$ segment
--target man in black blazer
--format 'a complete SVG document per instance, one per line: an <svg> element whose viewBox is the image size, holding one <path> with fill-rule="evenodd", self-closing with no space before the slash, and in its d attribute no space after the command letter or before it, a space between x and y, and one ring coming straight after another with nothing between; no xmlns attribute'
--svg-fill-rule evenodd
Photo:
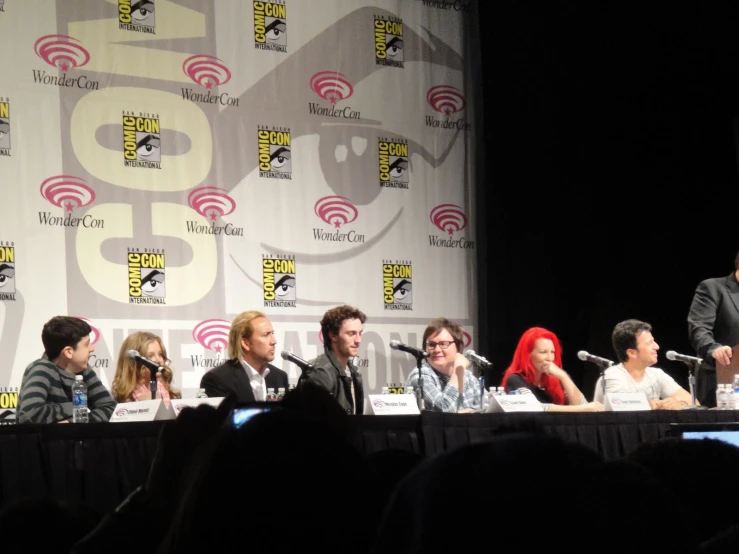
<svg viewBox="0 0 739 554"><path fill-rule="evenodd" d="M206 394L210 397L224 397L233 392L239 402L263 401L267 399L267 389L289 388L287 373L269 363L274 360L276 340L272 324L261 311L247 311L236 316L231 324L228 348L229 360L205 373L201 380L200 387L205 389Z"/></svg>
<svg viewBox="0 0 739 554"><path fill-rule="evenodd" d="M739 252L734 263L734 272L725 277L706 279L699 284L694 295L687 320L691 345L699 357L704 360L696 376L696 395L703 406L716 407L715 393L716 389L716 361L728 366L732 356L732 347L739 342Z"/></svg>

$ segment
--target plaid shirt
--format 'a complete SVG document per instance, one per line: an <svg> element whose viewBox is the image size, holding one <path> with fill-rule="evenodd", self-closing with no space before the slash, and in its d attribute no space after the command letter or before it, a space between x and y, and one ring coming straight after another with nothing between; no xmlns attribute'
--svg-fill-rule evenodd
<svg viewBox="0 0 739 554"><path fill-rule="evenodd" d="M479 381L470 370L465 370L463 395L454 386L447 386L449 382L449 377L438 372L424 362L422 366L424 409L449 413L455 413L465 408L480 409L481 386ZM412 386L417 393L420 389L418 382L418 368L415 368L408 377L405 386ZM487 409L487 398L483 397L483 409Z"/></svg>

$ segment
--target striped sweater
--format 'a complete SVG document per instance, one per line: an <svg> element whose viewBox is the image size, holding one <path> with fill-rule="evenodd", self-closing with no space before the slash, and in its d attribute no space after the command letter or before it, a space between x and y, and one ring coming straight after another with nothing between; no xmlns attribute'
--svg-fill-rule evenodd
<svg viewBox="0 0 739 554"><path fill-rule="evenodd" d="M18 423L31 423L40 424L53 423L65 420L71 420L73 413L72 394L71 390L76 375L62 369L46 359L42 358L33 362L25 369L20 390L18 410ZM116 405L115 401L90 367L81 374L88 388L88 407L90 411L89 418L90 422L103 422L108 421Z"/></svg>

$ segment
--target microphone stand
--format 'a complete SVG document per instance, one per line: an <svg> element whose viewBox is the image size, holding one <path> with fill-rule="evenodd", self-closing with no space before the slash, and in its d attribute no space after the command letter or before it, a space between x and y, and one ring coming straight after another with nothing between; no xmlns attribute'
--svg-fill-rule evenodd
<svg viewBox="0 0 739 554"><path fill-rule="evenodd" d="M151 399L154 400L156 399L157 387L157 383L156 376L158 372L155 372L150 370L150 385Z"/></svg>
<svg viewBox="0 0 739 554"><path fill-rule="evenodd" d="M422 356L416 356L417 365L418 373L418 384L419 390L417 400L419 410L421 413L424 409L424 380L422 370L422 364L424 357Z"/></svg>

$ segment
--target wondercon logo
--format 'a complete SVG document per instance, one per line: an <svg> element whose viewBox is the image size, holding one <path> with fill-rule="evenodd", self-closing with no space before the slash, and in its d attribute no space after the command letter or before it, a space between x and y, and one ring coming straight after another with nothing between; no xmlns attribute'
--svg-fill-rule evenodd
<svg viewBox="0 0 739 554"><path fill-rule="evenodd" d="M58 68L65 72L72 68L82 67L88 63L90 59L90 54L81 44L79 40L67 35L45 35L37 40L34 45L34 49L37 55L50 65Z"/></svg>
<svg viewBox="0 0 739 554"><path fill-rule="evenodd" d="M358 215L358 211L348 198L340 196L327 196L319 199L314 206L314 212L321 220L328 224L333 225L338 229L343 225L355 221Z"/></svg>
<svg viewBox="0 0 739 554"><path fill-rule="evenodd" d="M77 208L86 206L93 202L95 198L95 192L88 186L84 180L78 177L69 175L60 175L48 178L42 182L40 189L41 196L57 207L64 207L65 211L70 212Z"/></svg>
<svg viewBox="0 0 739 554"><path fill-rule="evenodd" d="M124 407L122 407L115 411L115 415L121 417L119 416L124 416L128 414L128 409Z"/></svg>
<svg viewBox="0 0 739 554"><path fill-rule="evenodd" d="M188 196L188 204L192 208L199 214L215 222L217 218L222 217L231 213L235 210L235 202L227 193L224 189L206 186L195 189Z"/></svg>
<svg viewBox="0 0 739 554"><path fill-rule="evenodd" d="M447 232L451 236L456 232L465 228L467 224L467 220L465 215L460 206L450 204L442 204L432 209L430 213L430 220L439 230Z"/></svg>
<svg viewBox="0 0 739 554"><path fill-rule="evenodd" d="M472 342L472 338L470 334L465 331L462 332L463 336L463 342L464 348L466 348L470 346Z"/></svg>
<svg viewBox="0 0 739 554"><path fill-rule="evenodd" d="M427 103L436 111L450 117L455 113L462 111L466 105L464 97L459 90L452 86L448 85L439 85L430 88L427 94Z"/></svg>
<svg viewBox="0 0 739 554"><path fill-rule="evenodd" d="M223 350L227 348L230 326L230 322L220 319L211 319L200 322L194 329L192 335L194 340L206 349L214 351L220 354Z"/></svg>
<svg viewBox="0 0 739 554"><path fill-rule="evenodd" d="M377 399L375 400L373 400L372 405L378 408L384 408L387 406L385 402L381 400Z"/></svg>
<svg viewBox="0 0 739 554"><path fill-rule="evenodd" d="M73 316L85 322L89 325L91 329L90 336L90 344L93 345L97 343L100 337L100 333L98 329L86 318L78 316Z"/></svg>
<svg viewBox="0 0 739 554"><path fill-rule="evenodd" d="M310 88L319 96L324 99L329 100L333 105L340 101L349 98L353 93L353 87L344 77L341 73L330 71L322 71L313 75L310 80Z"/></svg>
<svg viewBox="0 0 739 554"><path fill-rule="evenodd" d="M224 65L220 59L212 56L202 54L198 54L190 57L185 60L182 67L184 72L192 81L209 89L216 85L222 85L228 82L231 78L231 73L228 68Z"/></svg>

